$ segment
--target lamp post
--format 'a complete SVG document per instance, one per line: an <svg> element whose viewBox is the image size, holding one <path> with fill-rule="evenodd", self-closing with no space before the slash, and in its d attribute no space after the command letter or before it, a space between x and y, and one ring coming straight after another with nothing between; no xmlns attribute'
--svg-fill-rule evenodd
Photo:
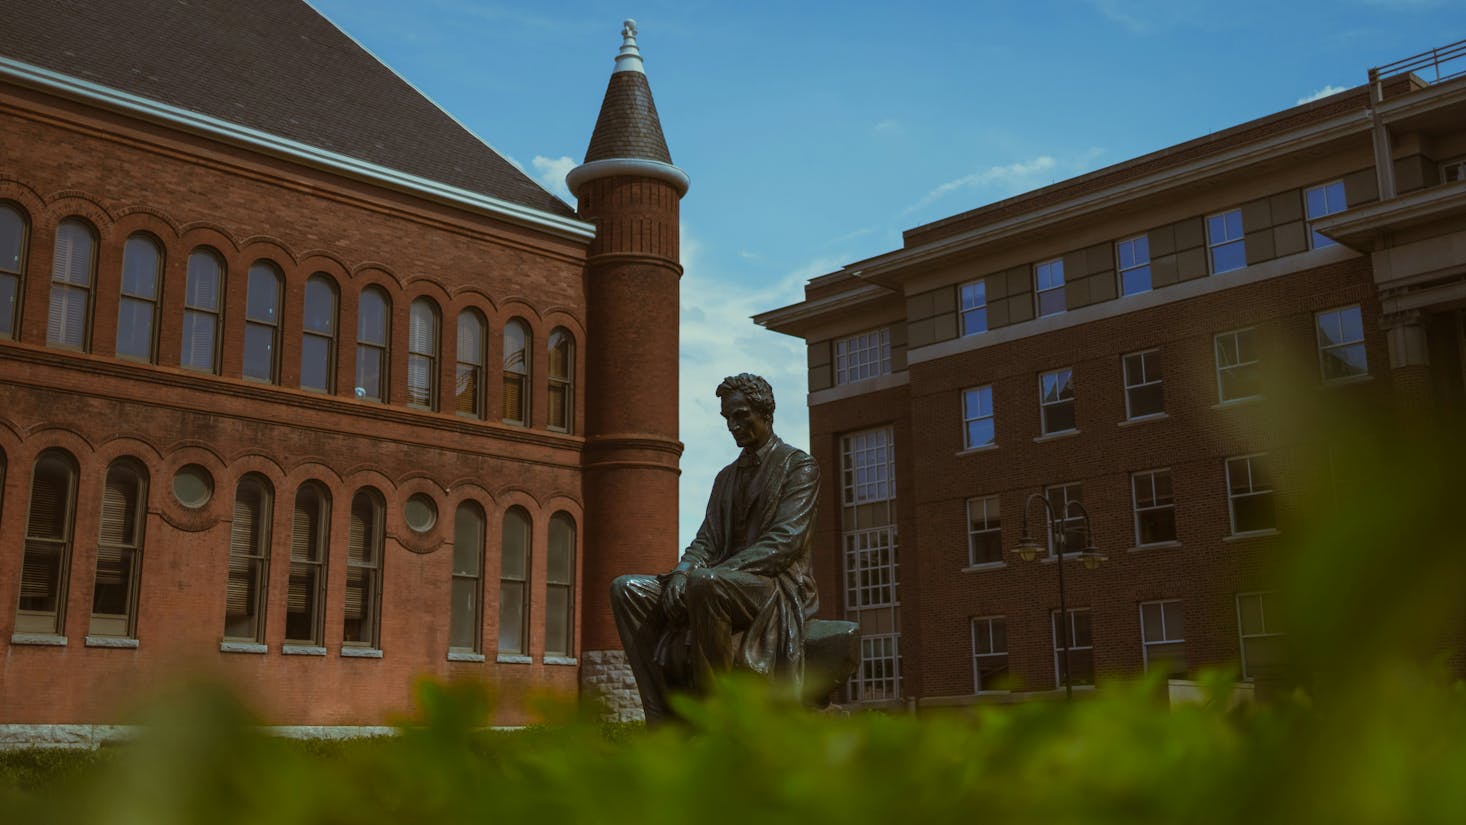
<svg viewBox="0 0 1466 825"><path fill-rule="evenodd" d="M1024 561L1031 562L1037 558L1040 545L1030 532L1028 518L1031 507L1035 500L1042 504L1049 538L1056 553L1059 584L1061 631L1060 636L1064 665L1063 682L1067 701L1072 701L1072 674L1069 638L1072 632L1072 624L1067 612L1064 571L1064 558L1068 549L1064 524L1068 520L1070 508L1077 508L1086 545L1075 552L1086 568L1092 570L1107 559L1093 544L1089 515L1079 501L1068 501L1062 513L1056 512L1054 506L1043 493L1033 493L1028 496L1023 509L1022 532L1016 551Z"/></svg>

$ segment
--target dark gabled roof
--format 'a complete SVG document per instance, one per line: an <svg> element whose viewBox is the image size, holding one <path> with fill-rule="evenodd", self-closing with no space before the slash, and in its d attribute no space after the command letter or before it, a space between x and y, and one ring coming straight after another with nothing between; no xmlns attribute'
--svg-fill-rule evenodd
<svg viewBox="0 0 1466 825"><path fill-rule="evenodd" d="M0 55L63 74L429 180L561 216L572 216L573 211L476 137L301 0L0 0Z"/></svg>
<svg viewBox="0 0 1466 825"><path fill-rule="evenodd" d="M585 155L585 162L609 159L647 159L670 164L671 160L646 75L640 71L617 71L612 73L592 137Z"/></svg>

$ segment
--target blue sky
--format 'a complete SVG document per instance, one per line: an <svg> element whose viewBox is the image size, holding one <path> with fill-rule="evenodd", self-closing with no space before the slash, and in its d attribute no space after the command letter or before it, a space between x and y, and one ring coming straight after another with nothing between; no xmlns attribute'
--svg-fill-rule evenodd
<svg viewBox="0 0 1466 825"><path fill-rule="evenodd" d="M684 545L696 531L713 474L737 453L717 414L713 389L725 374L756 370L771 380L780 402L775 429L790 443L808 446L803 342L757 329L747 316L800 300L804 280L899 246L902 230L1286 108L1319 94L1363 84L1367 69L1466 38L1466 0L1340 0L1328 1L1057 0L878 3L710 2L703 0L636 0L518 3L465 0L310 0L313 5L487 142L563 197L563 174L582 159L620 40L620 21L633 16L672 158L693 180L683 204L681 406L684 453L679 531ZM669 567L681 548L666 548Z"/></svg>

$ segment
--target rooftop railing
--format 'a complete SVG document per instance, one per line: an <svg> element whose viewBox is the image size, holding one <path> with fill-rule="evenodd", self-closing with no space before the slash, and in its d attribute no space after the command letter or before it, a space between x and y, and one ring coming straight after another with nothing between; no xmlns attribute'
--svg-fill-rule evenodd
<svg viewBox="0 0 1466 825"><path fill-rule="evenodd" d="M1369 83L1377 88L1380 82L1387 78L1411 72L1428 84L1434 84L1466 74L1466 39L1456 42L1381 66L1369 69Z"/></svg>

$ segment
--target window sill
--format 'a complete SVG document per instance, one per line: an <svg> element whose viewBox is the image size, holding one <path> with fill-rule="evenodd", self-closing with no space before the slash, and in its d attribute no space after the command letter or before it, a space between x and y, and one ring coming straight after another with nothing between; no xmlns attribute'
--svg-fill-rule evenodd
<svg viewBox="0 0 1466 825"><path fill-rule="evenodd" d="M1210 407L1214 410L1220 410L1246 406L1264 401L1265 395L1254 395L1245 397L1220 401Z"/></svg>
<svg viewBox="0 0 1466 825"><path fill-rule="evenodd" d="M1244 541L1252 539L1280 535L1280 531L1274 528L1231 534L1222 538L1222 542L1232 543Z"/></svg>
<svg viewBox="0 0 1466 825"><path fill-rule="evenodd" d="M571 657L555 655L546 655L543 659L544 665L567 666L574 666L578 665L578 661L575 657Z"/></svg>
<svg viewBox="0 0 1466 825"><path fill-rule="evenodd" d="M139 649L139 641L135 638L112 636L101 636L87 635L84 641L85 647L125 649Z"/></svg>
<svg viewBox="0 0 1466 825"><path fill-rule="evenodd" d="M268 653L268 646L264 644L252 642L232 641L222 641L219 646L220 652L229 653L262 654Z"/></svg>
<svg viewBox="0 0 1466 825"><path fill-rule="evenodd" d="M958 457L992 451L998 449L998 446L995 442L990 444L983 445L976 447L965 448L955 453Z"/></svg>
<svg viewBox="0 0 1466 825"><path fill-rule="evenodd" d="M1372 374L1367 373L1363 375L1347 377L1324 381L1319 385L1318 389L1323 390L1327 390L1335 388L1371 382L1375 380Z"/></svg>
<svg viewBox="0 0 1466 825"><path fill-rule="evenodd" d="M384 657L382 650L376 648L343 646L340 652L341 657L348 658L380 659Z"/></svg>
<svg viewBox="0 0 1466 825"><path fill-rule="evenodd" d="M969 565L961 569L962 573L979 572L989 570L1001 569L1008 566L1005 561L996 561Z"/></svg>
<svg viewBox="0 0 1466 825"><path fill-rule="evenodd" d="M1139 545L1129 548L1124 552L1131 553L1142 553L1150 551L1169 550L1178 550L1182 548L1182 543L1175 540L1170 541Z"/></svg>
<svg viewBox="0 0 1466 825"><path fill-rule="evenodd" d="M283 644L280 652L284 655L324 656L328 653L324 646L292 644Z"/></svg>
<svg viewBox="0 0 1466 825"><path fill-rule="evenodd" d="M1081 431L1077 428L1041 435L1033 439L1033 443L1043 443L1062 439L1079 435Z"/></svg>
<svg viewBox="0 0 1466 825"><path fill-rule="evenodd" d="M12 645L59 646L67 646L68 640L66 636L56 634L16 632L12 634L10 641Z"/></svg>
<svg viewBox="0 0 1466 825"><path fill-rule="evenodd" d="M1129 427L1156 421L1166 420L1170 418L1168 414L1163 412L1129 418L1119 422L1116 426L1123 427Z"/></svg>
<svg viewBox="0 0 1466 825"><path fill-rule="evenodd" d="M511 653L499 653L496 658L496 663L519 664L532 664L532 657L523 654Z"/></svg>
<svg viewBox="0 0 1466 825"><path fill-rule="evenodd" d="M450 650L447 655L447 660L451 662L461 662L482 663L486 661L486 657L482 654L469 651L456 651Z"/></svg>

